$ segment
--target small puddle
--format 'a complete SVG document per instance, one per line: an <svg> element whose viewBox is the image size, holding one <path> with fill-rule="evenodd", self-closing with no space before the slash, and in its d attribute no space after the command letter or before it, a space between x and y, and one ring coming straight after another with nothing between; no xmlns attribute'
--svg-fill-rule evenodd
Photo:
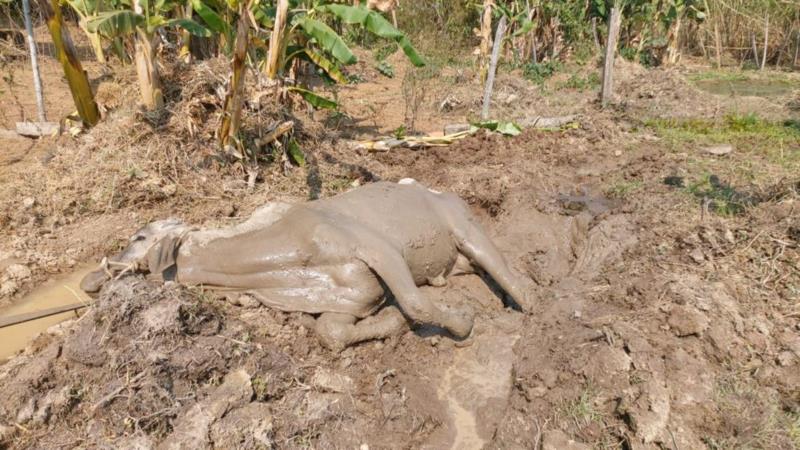
<svg viewBox="0 0 800 450"><path fill-rule="evenodd" d="M784 81L768 80L699 80L694 83L701 90L717 95L726 96L755 96L768 98L779 97L792 93L792 84Z"/></svg>
<svg viewBox="0 0 800 450"><path fill-rule="evenodd" d="M86 265L71 273L50 281L38 287L25 297L6 308L0 311L0 319L18 315L81 302L88 302L92 299L79 289L79 284L84 275L95 269L97 265ZM24 348L39 334L51 326L75 316L76 312L70 311L6 327L0 329L0 363Z"/></svg>

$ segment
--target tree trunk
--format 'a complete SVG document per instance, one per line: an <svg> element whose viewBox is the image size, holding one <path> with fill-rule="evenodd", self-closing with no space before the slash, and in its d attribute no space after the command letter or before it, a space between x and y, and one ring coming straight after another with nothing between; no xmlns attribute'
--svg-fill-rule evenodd
<svg viewBox="0 0 800 450"><path fill-rule="evenodd" d="M793 60L792 65L793 68L796 67L798 58L798 54L800 53L800 30L798 30L796 40L796 46Z"/></svg>
<svg viewBox="0 0 800 450"><path fill-rule="evenodd" d="M181 46L179 54L180 58L187 64L192 63L191 42L191 34L185 29L181 31ZM188 19L192 19L193 13L193 8L190 0L187 0L183 8L183 16Z"/></svg>
<svg viewBox="0 0 800 450"><path fill-rule="evenodd" d="M764 41L764 45L762 57L759 69L763 71L765 67L767 57L768 49L769 24L769 15L765 13L765 24Z"/></svg>
<svg viewBox="0 0 800 450"><path fill-rule="evenodd" d="M751 33L751 40L753 55L756 67L760 67L759 54L756 42L755 34Z"/></svg>
<svg viewBox="0 0 800 450"><path fill-rule="evenodd" d="M679 44L680 38L679 40L682 22L681 18L679 14L675 21L674 25L672 26L669 34L668 57L668 64L673 65L677 63L680 57Z"/></svg>
<svg viewBox="0 0 800 450"><path fill-rule="evenodd" d="M608 34L607 39L604 60L601 94L601 104L604 108L611 100L613 95L613 71L614 61L621 20L620 10L616 7L612 7L609 22Z"/></svg>
<svg viewBox="0 0 800 450"><path fill-rule="evenodd" d="M230 143L231 139L235 139L238 135L240 126L245 84L247 50L249 41L249 19L248 14L249 2L240 3L239 15L232 66L232 71L228 90L223 107L223 115L221 124L218 134L220 146L224 147Z"/></svg>
<svg viewBox="0 0 800 450"><path fill-rule="evenodd" d="M479 54L479 74L481 83L485 83L488 72L489 56L492 45L491 31L492 21L492 10L494 6L494 0L484 0L483 13L482 13L480 30L481 40Z"/></svg>
<svg viewBox="0 0 800 450"><path fill-rule="evenodd" d="M282 52L284 47L283 43L289 4L287 0L278 0L275 20L269 43L269 48L268 59L266 69L266 75L271 80L275 80L278 75L281 62L283 58Z"/></svg>
<svg viewBox="0 0 800 450"><path fill-rule="evenodd" d="M136 68L141 97L144 107L149 110L160 109L164 104L164 100L161 86L161 82L155 58L155 50L156 36L149 34L143 28L136 28L134 35L134 41ZM133 0L134 11L139 14L145 14L142 7L140 0Z"/></svg>
<svg viewBox="0 0 800 450"><path fill-rule="evenodd" d="M39 8L47 22L48 26L58 58L62 65L78 113L83 123L87 126L94 126L99 120L99 113L88 78L81 65L67 29L63 27L62 17L59 0L39 0Z"/></svg>
<svg viewBox="0 0 800 450"><path fill-rule="evenodd" d="M503 15L500 20L497 27L491 58L484 95L481 116L481 120L487 120L489 115L489 111L491 100L491 96L500 50L501 49L506 26L507 16Z"/></svg>
<svg viewBox="0 0 800 450"><path fill-rule="evenodd" d="M156 36L150 35L141 29L137 29L134 35L135 57L137 75L141 97L144 107L149 110L159 109L164 106L164 101L159 74L155 59L155 48Z"/></svg>

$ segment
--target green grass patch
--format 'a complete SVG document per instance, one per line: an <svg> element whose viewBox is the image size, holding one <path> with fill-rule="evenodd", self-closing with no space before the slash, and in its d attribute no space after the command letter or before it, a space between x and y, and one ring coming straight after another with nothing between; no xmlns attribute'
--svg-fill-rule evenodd
<svg viewBox="0 0 800 450"><path fill-rule="evenodd" d="M800 123L794 120L780 121L765 120L754 114L730 114L719 120L693 119L658 119L645 121L645 125L655 132L669 150L686 154L686 168L691 175L664 181L702 202L711 211L723 216L731 216L743 213L751 206L762 201L761 187L773 185L780 179L796 179L800 169ZM723 157L707 154L702 148L716 144L729 144L733 146L733 152Z"/></svg>
<svg viewBox="0 0 800 450"><path fill-rule="evenodd" d="M754 204L755 200L752 196L737 190L732 186L722 181L715 175L706 173L698 180L688 186L687 191L699 199L707 201L710 209L722 216L732 216L740 214L744 212L745 208Z"/></svg>
<svg viewBox="0 0 800 450"><path fill-rule="evenodd" d="M725 81L746 81L750 79L750 76L742 72L738 71L711 70L691 74L688 78L692 81L702 81L706 80Z"/></svg>
<svg viewBox="0 0 800 450"><path fill-rule="evenodd" d="M577 73L572 74L569 79L568 79L560 85L561 88L574 89L581 91L598 87L601 81L599 73L593 72L584 77Z"/></svg>
<svg viewBox="0 0 800 450"><path fill-rule="evenodd" d="M684 151L689 147L726 143L732 144L735 148L734 152L752 157L764 157L769 162L791 170L800 169L800 120L771 121L760 118L754 113L744 115L738 114L729 114L720 121L714 121L703 119L656 119L644 121L645 125L650 128L674 151Z"/></svg>
<svg viewBox="0 0 800 450"><path fill-rule="evenodd" d="M597 410L594 404L596 397L595 389L590 385L586 385L578 397L563 401L559 406L557 412L559 417L568 419L575 423L577 427L582 427L586 426L592 422L600 422L603 416L601 412Z"/></svg>
<svg viewBox="0 0 800 450"><path fill-rule="evenodd" d="M610 198L619 199L624 199L643 186L643 182L640 180L622 180L612 183L605 191L605 195Z"/></svg>

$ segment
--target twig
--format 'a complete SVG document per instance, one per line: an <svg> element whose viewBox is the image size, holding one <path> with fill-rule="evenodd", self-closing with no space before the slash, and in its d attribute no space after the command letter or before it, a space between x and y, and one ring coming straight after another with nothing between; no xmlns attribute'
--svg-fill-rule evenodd
<svg viewBox="0 0 800 450"><path fill-rule="evenodd" d="M228 340L235 343L245 347L249 347L250 345L249 343L232 338L219 334L215 335L217 337Z"/></svg>
<svg viewBox="0 0 800 450"><path fill-rule="evenodd" d="M132 378L125 384L115 389L110 393L105 396L92 406L90 411L90 415L94 415L97 409L101 408L114 399L124 390L132 386L133 384L138 382L147 373L144 371L138 374Z"/></svg>

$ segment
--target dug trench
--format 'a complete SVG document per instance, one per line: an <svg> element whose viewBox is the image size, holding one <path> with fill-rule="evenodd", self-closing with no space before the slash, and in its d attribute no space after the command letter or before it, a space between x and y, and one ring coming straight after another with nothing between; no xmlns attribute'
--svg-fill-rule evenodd
<svg viewBox="0 0 800 450"><path fill-rule="evenodd" d="M426 327L383 342L368 342L335 354L320 346L302 315L275 311L243 298L224 299L206 290L154 284L132 275L109 285L87 314L44 332L21 354L0 367L0 445L16 448L108 447L121 448L570 448L712 448L730 441L768 443L770 448L792 448L796 443L800 345L797 316L780 304L767 302L753 281L754 254L774 252L773 242L755 239L757 227L779 242L795 243L796 203L791 195L758 205L746 216L733 221L699 216L684 197L660 182L661 168L671 157L646 146L618 157L609 143L586 138L609 122L586 121L581 129L558 132L528 131L514 139L482 134L447 147L419 151L399 150L353 161L381 179L415 178L433 189L455 192L468 201L510 263L537 283L538 303L526 314L503 307L503 295L486 276L468 275L449 279L446 288L424 287L424 294L440 303L473 307L477 317L472 335L462 342ZM603 186L620 174L652 180L627 197L607 199ZM642 144L644 137L624 133L616 125L608 127L617 142ZM797 255L796 244L783 246L773 265Z"/></svg>

